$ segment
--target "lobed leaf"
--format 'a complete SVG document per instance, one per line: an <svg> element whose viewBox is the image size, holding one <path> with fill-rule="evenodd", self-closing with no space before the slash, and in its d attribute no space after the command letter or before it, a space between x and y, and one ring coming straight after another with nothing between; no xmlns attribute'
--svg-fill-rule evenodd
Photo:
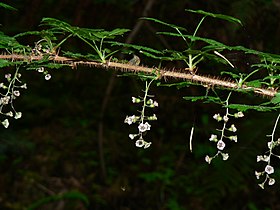
<svg viewBox="0 0 280 210"><path fill-rule="evenodd" d="M196 10L186 9L186 11L198 14L201 14L205 16L209 16L215 18L222 19L230 22L237 23L241 25L242 25L242 22L238 19L234 17L222 14L217 14L208 12L201 10Z"/></svg>
<svg viewBox="0 0 280 210"><path fill-rule="evenodd" d="M186 96L184 97L183 98L183 99L192 101L193 102L200 100L203 100L205 104L206 103L216 103L220 104L221 102L221 101L218 97L208 96Z"/></svg>
<svg viewBox="0 0 280 210"><path fill-rule="evenodd" d="M162 21L155 18L144 17L140 18L140 19L153 21L160 24L165 25L172 28L177 29L184 31L186 31L188 30L184 28L173 24L167 23L163 21Z"/></svg>
<svg viewBox="0 0 280 210"><path fill-rule="evenodd" d="M274 111L278 109L279 107L271 107L259 105L253 105L237 104L231 104L227 106L225 106L225 107L238 110L239 111L244 112L250 110L260 111L265 112L270 111Z"/></svg>

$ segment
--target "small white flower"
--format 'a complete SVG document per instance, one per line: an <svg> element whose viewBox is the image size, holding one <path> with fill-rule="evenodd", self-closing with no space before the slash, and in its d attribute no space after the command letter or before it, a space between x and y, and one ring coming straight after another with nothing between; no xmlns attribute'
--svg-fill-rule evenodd
<svg viewBox="0 0 280 210"><path fill-rule="evenodd" d="M16 112L15 115L14 119L15 118L16 119L20 119L22 116L22 112Z"/></svg>
<svg viewBox="0 0 280 210"><path fill-rule="evenodd" d="M267 174L271 174L274 173L274 168L272 166L268 165L265 167L265 171Z"/></svg>
<svg viewBox="0 0 280 210"><path fill-rule="evenodd" d="M6 128L8 128L9 124L9 123L8 119L4 119L6 120L2 121L3 126Z"/></svg>
<svg viewBox="0 0 280 210"><path fill-rule="evenodd" d="M258 157L257 155L257 162L263 161L268 162L270 158L268 157L270 156L265 155L261 156L263 155L259 155Z"/></svg>
<svg viewBox="0 0 280 210"><path fill-rule="evenodd" d="M229 119L227 115L223 116L224 123L225 121L226 123Z"/></svg>
<svg viewBox="0 0 280 210"><path fill-rule="evenodd" d="M138 103L142 101L138 98L134 97L132 97L132 103Z"/></svg>
<svg viewBox="0 0 280 210"><path fill-rule="evenodd" d="M143 147L145 143L145 141L144 140L140 138L141 139L138 139L135 143L136 147Z"/></svg>
<svg viewBox="0 0 280 210"><path fill-rule="evenodd" d="M19 95L20 97L20 92L17 90L13 92L14 95L18 97Z"/></svg>
<svg viewBox="0 0 280 210"><path fill-rule="evenodd" d="M275 179L271 178L269 178L268 186L269 185L274 185L275 181Z"/></svg>
<svg viewBox="0 0 280 210"><path fill-rule="evenodd" d="M158 107L158 102L156 101L152 101L154 100L150 99L147 101L147 105L149 105L149 107L154 108L154 107Z"/></svg>
<svg viewBox="0 0 280 210"><path fill-rule="evenodd" d="M151 126L147 121L144 125L144 123L140 123L138 127L139 132L144 132L148 130L150 130Z"/></svg>
<svg viewBox="0 0 280 210"><path fill-rule="evenodd" d="M268 147L270 150L274 148L275 145L273 141L271 141L267 143Z"/></svg>
<svg viewBox="0 0 280 210"><path fill-rule="evenodd" d="M154 114L151 116L147 117L147 120L157 120L157 116Z"/></svg>
<svg viewBox="0 0 280 210"><path fill-rule="evenodd" d="M5 74L5 78L8 79L12 78L11 77L11 74Z"/></svg>
<svg viewBox="0 0 280 210"><path fill-rule="evenodd" d="M235 141L233 142L237 142L237 136L230 136L229 139Z"/></svg>
<svg viewBox="0 0 280 210"><path fill-rule="evenodd" d="M258 184L260 188L261 187L263 190L264 188L264 183L260 183L262 184Z"/></svg>
<svg viewBox="0 0 280 210"><path fill-rule="evenodd" d="M225 146L225 143L221 140L220 139L217 143L217 147L219 150L223 150Z"/></svg>
<svg viewBox="0 0 280 210"><path fill-rule="evenodd" d="M270 156L264 155L263 156L263 161L268 162L270 160Z"/></svg>
<svg viewBox="0 0 280 210"><path fill-rule="evenodd" d="M20 86L20 88L27 89L27 84L25 82L24 84Z"/></svg>
<svg viewBox="0 0 280 210"><path fill-rule="evenodd" d="M235 113L234 116L235 118L239 118L244 117L244 116L243 112L237 112L239 113Z"/></svg>
<svg viewBox="0 0 280 210"><path fill-rule="evenodd" d="M229 129L229 131L236 132L237 130L237 129L233 123Z"/></svg>
<svg viewBox="0 0 280 210"><path fill-rule="evenodd" d="M257 155L257 162L263 161L268 162L270 158L269 156L265 155L261 156L263 155L259 155L258 157Z"/></svg>
<svg viewBox="0 0 280 210"><path fill-rule="evenodd" d="M13 112L11 111L7 113L6 112L6 116L13 117Z"/></svg>
<svg viewBox="0 0 280 210"><path fill-rule="evenodd" d="M222 157L222 158L224 161L228 159L229 158L229 154L227 153L221 153Z"/></svg>
<svg viewBox="0 0 280 210"><path fill-rule="evenodd" d="M213 134L210 135L212 136L208 139L211 141L215 141L216 143L217 139L217 135Z"/></svg>
<svg viewBox="0 0 280 210"><path fill-rule="evenodd" d="M207 154L205 157L205 161L209 164L210 164L213 158L208 156Z"/></svg>
<svg viewBox="0 0 280 210"><path fill-rule="evenodd" d="M130 116L126 116L125 121L124 119L124 123L126 123L130 125L133 123L135 123L138 118L134 115Z"/></svg>
<svg viewBox="0 0 280 210"><path fill-rule="evenodd" d="M129 134L129 138L133 140L138 134Z"/></svg>
<svg viewBox="0 0 280 210"><path fill-rule="evenodd" d="M50 80L51 79L51 75L50 74L46 74L45 76L45 80Z"/></svg>
<svg viewBox="0 0 280 210"><path fill-rule="evenodd" d="M44 72L44 67L40 67L36 70L41 73Z"/></svg>
<svg viewBox="0 0 280 210"><path fill-rule="evenodd" d="M206 154L205 161L209 164L210 164L212 160L212 158L207 155Z"/></svg>
<svg viewBox="0 0 280 210"><path fill-rule="evenodd" d="M153 101L154 100L150 99L145 103L148 105L154 104L153 103Z"/></svg>
<svg viewBox="0 0 280 210"><path fill-rule="evenodd" d="M255 171L255 175L257 179L261 178L259 177L264 173L260 172Z"/></svg>
<svg viewBox="0 0 280 210"><path fill-rule="evenodd" d="M10 100L10 96L6 96L2 98L0 98L0 105L3 104L3 105L7 105L8 104Z"/></svg>
<svg viewBox="0 0 280 210"><path fill-rule="evenodd" d="M214 119L218 121L218 122L222 120L222 116L221 118L220 114L215 114L213 117Z"/></svg>
<svg viewBox="0 0 280 210"><path fill-rule="evenodd" d="M153 105L154 107L158 107L158 102L156 101L154 101Z"/></svg>
<svg viewBox="0 0 280 210"><path fill-rule="evenodd" d="M144 149L145 149L149 147L150 147L151 143L152 142L145 142L144 145Z"/></svg>

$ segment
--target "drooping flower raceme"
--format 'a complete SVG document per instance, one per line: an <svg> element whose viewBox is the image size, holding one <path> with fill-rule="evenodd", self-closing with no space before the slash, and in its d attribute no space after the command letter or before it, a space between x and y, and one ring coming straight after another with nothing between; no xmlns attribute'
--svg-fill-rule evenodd
<svg viewBox="0 0 280 210"><path fill-rule="evenodd" d="M277 157L278 160L280 157L279 155L274 154L274 148L279 146L280 144L279 138L276 140L274 140L274 137L277 125L280 118L280 114L279 114L274 125L274 127L271 135L266 135L271 138L269 142L268 140L267 146L269 150L270 151L267 151L265 155L258 155L257 158L257 162L264 161L262 162L266 162L267 165L265 166L264 170L260 172L256 171L255 170L255 175L257 179L260 179L261 176L264 176L264 181L258 185L263 189L264 189L266 181L268 184L269 185L274 185L275 181L275 179L270 176L274 174L274 168L271 164L271 157Z"/></svg>
<svg viewBox="0 0 280 210"><path fill-rule="evenodd" d="M141 97L132 97L132 103L136 104L143 103L141 112L140 116L136 116L134 115L130 116L126 116L124 123L126 123L129 125L131 125L135 123L138 123L138 133L134 134L129 134L129 138L133 140L136 139L135 144L136 147L143 148L145 149L151 146L151 142L146 142L143 137L146 133L148 131L151 129L151 125L146 121L152 121L157 120L157 116L154 114L150 116L146 116L145 112L146 108L151 108L158 107L158 102L150 98L148 98L148 91L151 84L153 80L148 83L147 81L146 84L146 88L144 92L145 93L143 98Z"/></svg>
<svg viewBox="0 0 280 210"><path fill-rule="evenodd" d="M5 116L4 120L0 119L0 123L6 128L8 128L10 123L8 118L6 117L14 117L12 118L17 119L21 118L22 114L21 112L16 111L15 104L14 106L14 102L21 94L21 89L27 89L27 85L21 81L21 75L19 72L20 68L18 67L17 66L15 73L11 74L12 73L5 74L5 78L3 82L0 83L0 115Z"/></svg>
<svg viewBox="0 0 280 210"><path fill-rule="evenodd" d="M227 124L230 119L230 117L234 117L237 118L242 117L245 115L241 112L238 112L234 114L230 114L229 111L228 107L226 110L226 114L221 116L220 113L217 113L213 115L213 119L214 119L218 122L223 122L223 125L222 129L216 129L219 133L220 131L220 135L215 134L211 134L209 141L216 142L216 146L218 150L215 155L211 157L208 154L205 158L205 161L210 164L212 160L218 156L219 155L221 155L223 160L227 160L229 158L229 154L228 153L224 153L222 152L225 148L226 146L225 139L228 139L232 141L237 142L237 135L228 135L226 134L230 132L235 133L237 130L236 126L233 124L232 123L230 127L227 126Z"/></svg>

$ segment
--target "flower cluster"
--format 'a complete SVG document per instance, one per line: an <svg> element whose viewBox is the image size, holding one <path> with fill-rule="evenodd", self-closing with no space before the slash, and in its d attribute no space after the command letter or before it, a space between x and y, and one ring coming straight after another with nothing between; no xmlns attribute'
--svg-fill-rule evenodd
<svg viewBox="0 0 280 210"><path fill-rule="evenodd" d="M7 117L14 117L12 118L17 119L21 118L22 114L22 113L15 110L13 103L13 101L19 97L21 93L21 89L27 89L27 87L26 83L22 83L21 78L21 74L17 71L19 71L19 68L17 68L15 74L13 75L9 73L5 75L5 81L0 83L0 114L6 118L2 121L0 121L2 125L7 129L9 125L9 121ZM9 107L6 105L10 105Z"/></svg>
<svg viewBox="0 0 280 210"><path fill-rule="evenodd" d="M233 134L234 133L238 130L237 129L234 124L232 124L229 126L228 127L228 122L230 117L239 118L243 117L245 115L241 112L238 112L234 114L230 114L227 108L226 114L223 116L222 117L219 113L214 115L213 117L216 121L221 122L223 122L223 128L221 129L215 129L220 133L219 137L215 134L211 134L209 141L215 142L218 150L216 154L215 155L211 157L208 154L205 158L205 161L210 164L212 160L218 156L219 155L221 155L223 160L227 160L229 158L229 154L228 153L224 153L223 151L226 145L224 139L228 139L231 141L237 142L237 135ZM230 135L226 135L225 132L230 133Z"/></svg>
<svg viewBox="0 0 280 210"><path fill-rule="evenodd" d="M148 95L148 91L151 83L153 80L148 84L146 81L146 87L145 94L143 98L139 97L132 97L132 102L136 104L142 103L142 107L141 114L140 116L131 115L133 116L126 116L124 123L126 123L129 125L136 123L138 124L138 133L134 134L129 134L129 138L133 140L137 140L135 142L136 147L143 147L144 149L148 148L151 144L151 142L149 142L145 141L143 137L146 133L148 131L151 129L151 125L146 121L152 121L157 119L156 115L154 114L150 116L145 116L145 109L147 108L151 108L158 107L158 102L150 98L148 100L148 97L153 97Z"/></svg>
<svg viewBox="0 0 280 210"><path fill-rule="evenodd" d="M265 162L266 165L263 171L260 172L256 171L255 170L255 175L257 179L260 179L261 176L265 176L265 178L263 182L258 185L263 189L266 182L269 184L267 185L274 185L275 181L275 179L270 176L274 173L274 168L271 164L271 158L272 156L276 157L280 159L280 156L273 153L273 149L280 145L280 138L279 138L276 140L274 140L274 135L276 128L280 115L278 115L273 131L271 135L269 135L267 136L272 138L271 139L267 144L268 150L269 151L265 152L269 154L265 155L258 155L257 158L257 162Z"/></svg>

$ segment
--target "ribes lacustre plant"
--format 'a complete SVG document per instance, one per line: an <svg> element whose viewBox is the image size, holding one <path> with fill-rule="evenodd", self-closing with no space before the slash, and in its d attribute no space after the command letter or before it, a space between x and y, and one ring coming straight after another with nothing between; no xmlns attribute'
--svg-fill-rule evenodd
<svg viewBox="0 0 280 210"><path fill-rule="evenodd" d="M145 138L147 131L151 130L150 121L158 119L152 110L158 106L157 102L149 92L151 86L156 80L158 85L185 87L199 85L205 88L205 94L198 96L187 96L183 99L193 102L201 100L205 103L213 103L221 105L225 111L213 114L213 119L222 124L210 136L209 140L216 143L217 153L213 156L207 155L205 159L208 163L220 155L226 161L230 155L225 150L227 141L237 142L237 139L243 139L237 136L237 123L230 123L232 119L242 118L247 110L264 111L277 111L280 103L280 95L277 91L280 77L279 70L280 56L249 49L242 46L229 46L215 40L198 36L201 27L206 18L214 18L240 25L242 25L240 20L230 16L202 11L186 10L202 17L193 33L189 34L188 29L153 18L141 18L146 21L151 21L173 30L158 32L159 35L182 39L186 45L184 50L159 50L144 46L122 43L116 40L130 30L126 29L115 29L111 31L100 29L81 28L53 18L43 18L41 26L45 28L40 31L30 31L18 34L12 37L0 32L0 48L3 53L0 58L0 68L14 67L15 72L6 74L0 84L1 90L0 107L1 115L5 117L1 121L5 128L9 125L8 117L20 118L22 114L14 108L14 100L21 95L21 89L26 89L27 84L23 82L20 70L35 70L43 75L47 81L51 78L50 70L62 67L66 65L75 68L79 65L124 71L139 77L144 81L143 96L132 96L132 102L138 106L139 114L129 115L125 118L125 124L137 124L138 132L129 134L129 138L135 140L136 147L148 148L152 143ZM276 134L275 129L278 122L277 118L268 146L269 150L268 155L258 156L257 160L267 162L264 172L256 172L256 176L266 175L265 180L260 186L264 187L266 180L270 186L276 181L270 176L275 171L270 162L270 157L279 157L271 151L280 143L275 138ZM240 72L225 55L228 51L245 53L257 57L259 62L251 65L252 71L248 73ZM153 59L159 64L152 68L140 66L138 60L137 63L118 60L116 52L126 53L130 52ZM237 104L232 102L234 94L252 95L252 93L266 97L266 101L259 104ZM64 47L67 40L77 38L85 43L92 51L83 54L75 52L65 52ZM209 61L216 62L223 70L226 65L227 71L221 71L219 76L206 76L200 68L200 63ZM183 61L187 66L183 69L166 69L161 67L163 61ZM35 36L39 37L37 41L29 45L20 44L18 39L23 36ZM159 83L160 78L173 77L186 80L170 84ZM221 89L227 96L218 93L215 89ZM266 70L266 76L257 73ZM191 135L190 142L193 140Z"/></svg>

